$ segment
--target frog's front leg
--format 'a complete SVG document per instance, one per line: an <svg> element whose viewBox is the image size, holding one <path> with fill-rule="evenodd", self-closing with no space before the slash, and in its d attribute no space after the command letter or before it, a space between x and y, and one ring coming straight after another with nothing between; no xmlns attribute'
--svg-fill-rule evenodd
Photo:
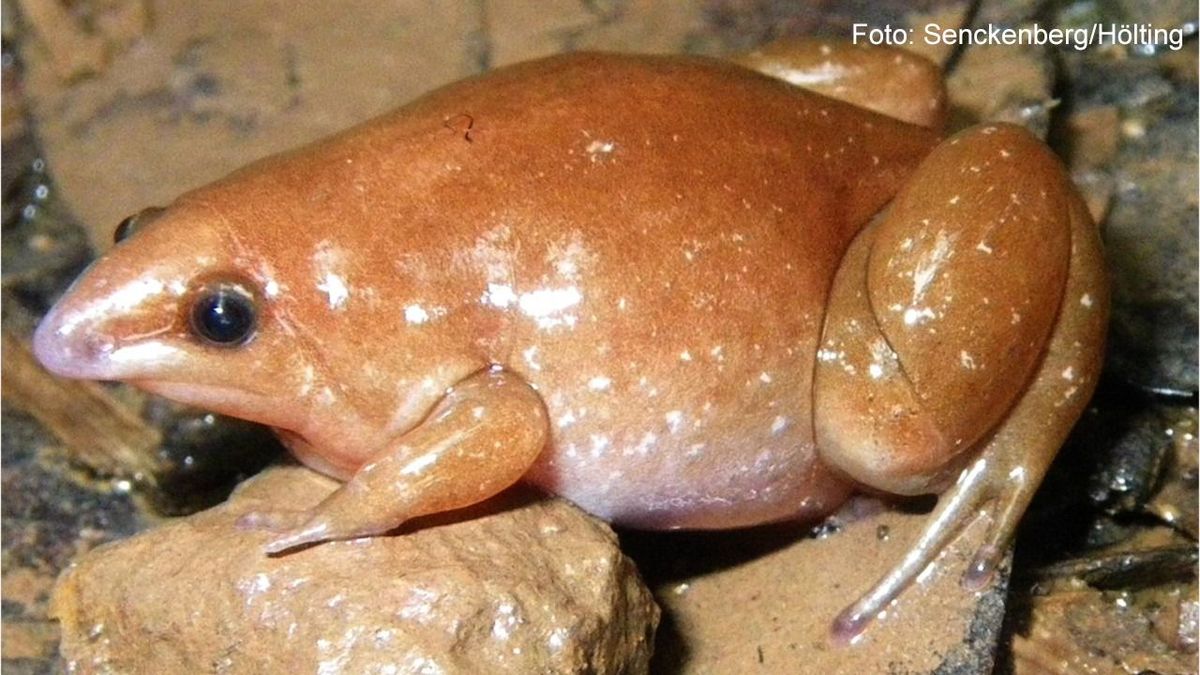
<svg viewBox="0 0 1200 675"><path fill-rule="evenodd" d="M487 499L518 481L526 473L544 447L549 435L546 410L540 396L520 377L504 371L492 370L475 374L454 386L421 424L401 436L358 470L347 482L309 512L289 514L252 514L243 519L242 525L286 529L266 545L268 553L278 553L309 543L381 534L419 516L461 508Z"/></svg>
<svg viewBox="0 0 1200 675"><path fill-rule="evenodd" d="M1048 467L1089 398L1099 374L1107 316L1108 292L1097 230L1057 159L1040 142L1016 126L994 125L969 129L937 147L878 221L859 235L843 260L832 289L815 380L814 423L822 458L864 484L898 494L919 494L946 489L921 536L897 565L835 621L835 636L852 638L931 563L965 526L981 513L991 516L988 532L963 582L974 589L986 584L1006 551L1018 521Z"/></svg>

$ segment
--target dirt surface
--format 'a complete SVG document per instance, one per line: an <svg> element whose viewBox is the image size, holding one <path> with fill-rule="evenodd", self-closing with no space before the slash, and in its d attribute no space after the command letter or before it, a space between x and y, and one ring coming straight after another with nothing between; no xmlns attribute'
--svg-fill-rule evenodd
<svg viewBox="0 0 1200 675"><path fill-rule="evenodd" d="M273 559L262 552L268 533L238 530L236 518L256 509L304 509L316 504L338 484L302 467L275 468L245 483L226 504L101 548L77 560L58 582L50 613L62 623L62 651L71 672L168 673L426 672L449 673L625 673L646 671L659 610L610 530L564 501L519 494L465 512L407 527L402 535L331 543Z"/></svg>
<svg viewBox="0 0 1200 675"><path fill-rule="evenodd" d="M830 639L830 620L873 579L883 574L917 535L926 520L924 514L889 510L840 525L829 536L797 538L778 528L688 538L661 569L661 554L655 555L652 535L639 535L630 550L649 577L660 580L655 592L668 621L661 631L655 663L666 672L693 674L744 673L888 673L977 673L991 670L1007 580L976 594L962 589L958 583L984 530L978 521L904 596L851 645L839 645Z"/></svg>

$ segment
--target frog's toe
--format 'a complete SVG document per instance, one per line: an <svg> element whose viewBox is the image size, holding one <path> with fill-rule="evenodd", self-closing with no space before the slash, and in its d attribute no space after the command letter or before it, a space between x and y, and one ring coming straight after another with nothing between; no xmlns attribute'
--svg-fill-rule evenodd
<svg viewBox="0 0 1200 675"><path fill-rule="evenodd" d="M869 590L837 616L832 626L831 634L835 644L847 644L853 641L888 604L897 598L957 537L962 530L977 516L994 494L988 457L982 457L964 470L953 487L940 498L924 529L902 559L893 567ZM1004 538L1005 547L1009 541Z"/></svg>
<svg viewBox="0 0 1200 675"><path fill-rule="evenodd" d="M990 520L985 536L967 569L962 580L963 587L972 591L984 589L990 584L998 568L1005 558L1013 540L1021 518L1033 497L1041 479L1030 481L1026 470L1019 463L1011 466L1007 463L1000 467L1008 469L992 475L985 491L986 505L983 510ZM1005 458L1001 457L997 461L1003 462Z"/></svg>
<svg viewBox="0 0 1200 675"><path fill-rule="evenodd" d="M291 528L274 538L265 545L264 549L268 555L277 555L299 547L323 542L337 537L332 533L329 521L319 516L310 519L296 527Z"/></svg>

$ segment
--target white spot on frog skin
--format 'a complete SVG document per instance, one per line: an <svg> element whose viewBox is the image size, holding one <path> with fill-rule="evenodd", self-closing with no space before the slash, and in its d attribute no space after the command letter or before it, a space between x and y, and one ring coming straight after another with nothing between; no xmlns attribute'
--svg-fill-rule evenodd
<svg viewBox="0 0 1200 675"><path fill-rule="evenodd" d="M485 232L476 238L474 246L460 255L467 259L459 261L465 266L484 270L489 284L511 284L512 257L510 247L511 229L505 224L500 224Z"/></svg>
<svg viewBox="0 0 1200 675"><path fill-rule="evenodd" d="M429 313L422 307L418 304L411 304L405 307L405 318L408 323L413 324L422 324L427 322L430 317Z"/></svg>
<svg viewBox="0 0 1200 675"><path fill-rule="evenodd" d="M594 140L586 147L586 151L590 156L590 161L595 162L602 161L605 155L613 153L616 147L615 141L608 141Z"/></svg>
<svg viewBox="0 0 1200 675"><path fill-rule="evenodd" d="M562 324L575 325L575 316L554 317L553 315L578 304L582 298L580 291L574 286L555 289L542 289L521 294L518 301L521 311L528 316L537 319L539 327L548 328Z"/></svg>
<svg viewBox="0 0 1200 675"><path fill-rule="evenodd" d="M480 301L485 304L489 304L500 309L504 309L508 307L516 300L516 296L511 287L506 285L500 284L489 283L487 289L481 297Z"/></svg>
<svg viewBox="0 0 1200 675"><path fill-rule="evenodd" d="M604 376L597 376L590 379L588 383L589 390L598 391L604 391L609 389L611 385L611 379Z"/></svg>
<svg viewBox="0 0 1200 675"><path fill-rule="evenodd" d="M269 298L276 298L280 293L280 285L275 279L270 279L264 285L264 294Z"/></svg>
<svg viewBox="0 0 1200 675"><path fill-rule="evenodd" d="M1070 386L1064 391L1062 399L1061 399L1055 403L1055 407L1060 407L1064 404L1068 402L1078 391L1078 387L1074 386Z"/></svg>
<svg viewBox="0 0 1200 675"><path fill-rule="evenodd" d="M1080 299L1080 304L1084 307L1089 308L1093 306L1093 301L1089 293L1084 293Z"/></svg>
<svg viewBox="0 0 1200 675"><path fill-rule="evenodd" d="M975 249L989 255L993 253L993 249L989 246L983 241L981 241L976 245Z"/></svg>
<svg viewBox="0 0 1200 675"><path fill-rule="evenodd" d="M929 307L923 308L909 308L905 310L903 319L906 325L913 326L927 319L936 318L934 313Z"/></svg>
<svg viewBox="0 0 1200 675"><path fill-rule="evenodd" d="M954 237L947 235L944 230L939 230L935 236L934 247L917 262L913 275L913 289L911 305L916 305L921 299L942 265L953 255L952 248Z"/></svg>
<svg viewBox="0 0 1200 675"><path fill-rule="evenodd" d="M646 432L640 440L633 450L640 455L645 455L654 449L658 439L657 435L651 432Z"/></svg>
<svg viewBox="0 0 1200 675"><path fill-rule="evenodd" d="M344 309L349 297L349 289L345 282L339 275L332 273L326 273L316 288L326 294L328 298L328 303L331 309L338 310Z"/></svg>
<svg viewBox="0 0 1200 675"><path fill-rule="evenodd" d="M329 240L323 240L318 243L312 259L318 283L316 288L327 295L330 309L343 310L350 297L350 285L345 275L341 270L345 256L344 251L337 247Z"/></svg>
<svg viewBox="0 0 1200 675"><path fill-rule="evenodd" d="M763 384L768 384L772 382L772 378L767 372L763 372L759 374L759 379Z"/></svg>
<svg viewBox="0 0 1200 675"><path fill-rule="evenodd" d="M1018 312L1012 310L1011 320L1011 324L1015 325L1019 323L1022 319L1022 315Z"/></svg>
<svg viewBox="0 0 1200 675"><path fill-rule="evenodd" d="M976 369L976 365L972 355L964 350L960 352L960 362L963 368L971 370Z"/></svg>
<svg viewBox="0 0 1200 675"><path fill-rule="evenodd" d="M556 423L559 428L566 428L573 424L577 419L573 412L569 410L557 419Z"/></svg>
<svg viewBox="0 0 1200 675"><path fill-rule="evenodd" d="M594 457L599 457L604 450L608 448L611 442L609 436L598 434L594 434L590 436L591 446L591 455Z"/></svg>
<svg viewBox="0 0 1200 675"><path fill-rule="evenodd" d="M948 204L953 205L957 205L960 200L960 195L955 195L955 196L948 200Z"/></svg>
<svg viewBox="0 0 1200 675"><path fill-rule="evenodd" d="M692 357L689 350L685 349L680 354L679 359L682 361L688 362L692 361Z"/></svg>
<svg viewBox="0 0 1200 675"><path fill-rule="evenodd" d="M578 279L580 272L594 262L595 255L586 248L582 234L576 230L561 240L551 243L545 257L545 261L554 267L556 273L567 280L574 281Z"/></svg>
<svg viewBox="0 0 1200 675"><path fill-rule="evenodd" d="M835 361L844 357L844 352L828 349L822 349L817 352L817 359L823 362Z"/></svg>
<svg viewBox="0 0 1200 675"><path fill-rule="evenodd" d="M788 423L787 419L782 416L776 416L773 421L770 429L771 435L777 435L785 429Z"/></svg>
<svg viewBox="0 0 1200 675"><path fill-rule="evenodd" d="M1070 381L1074 379L1073 367L1069 366L1062 371L1061 375L1064 380Z"/></svg>
<svg viewBox="0 0 1200 675"><path fill-rule="evenodd" d="M673 410L668 412L663 416L670 431L676 433L682 423L683 417L682 411L677 410Z"/></svg>
<svg viewBox="0 0 1200 675"><path fill-rule="evenodd" d="M522 354L525 361L533 371L541 371L541 365L537 361L538 346L532 346L522 351Z"/></svg>
<svg viewBox="0 0 1200 675"><path fill-rule="evenodd" d="M869 348L871 352L872 362L868 368L868 372L873 379L879 379L895 371L898 366L898 358L894 352L885 340L877 338L870 343Z"/></svg>

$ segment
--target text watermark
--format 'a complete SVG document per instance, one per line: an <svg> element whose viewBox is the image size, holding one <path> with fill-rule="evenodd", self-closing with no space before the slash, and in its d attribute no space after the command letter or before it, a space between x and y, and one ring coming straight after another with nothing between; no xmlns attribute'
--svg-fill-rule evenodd
<svg viewBox="0 0 1200 675"><path fill-rule="evenodd" d="M851 38L854 44L905 46L921 43L929 46L1016 45L1062 46L1082 51L1096 45L1107 44L1135 47L1165 47L1175 51L1181 49L1186 36L1183 28L1161 28L1148 24L1095 23L1085 27L1047 28L1035 23L1029 26L1005 27L991 24L973 27L949 28L937 23L928 23L922 28L904 28L887 25L875 27L865 23L854 23Z"/></svg>

